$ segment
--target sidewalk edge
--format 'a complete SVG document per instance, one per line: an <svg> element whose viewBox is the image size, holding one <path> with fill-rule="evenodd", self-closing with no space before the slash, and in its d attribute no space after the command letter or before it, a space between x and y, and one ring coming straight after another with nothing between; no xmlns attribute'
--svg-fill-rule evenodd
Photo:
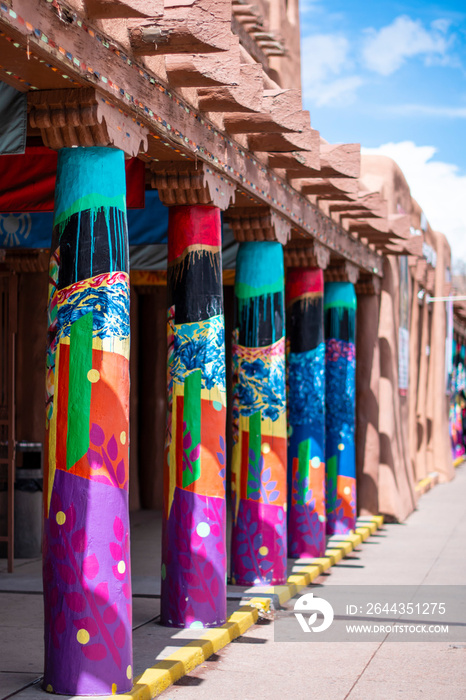
<svg viewBox="0 0 466 700"><path fill-rule="evenodd" d="M152 700L171 685L205 661L212 655L248 630L258 619L260 610L268 610L271 597L274 602L282 605L310 584L320 575L343 558L383 525L383 516L369 516L358 518L354 534L330 537L329 545L323 557L305 561L302 566L297 559L292 569L297 568L297 572L290 575L286 584L280 586L254 587L254 596L229 617L226 623L220 627L209 629L198 639L192 640L175 652L146 670L136 678L132 690L128 693L118 695L119 700ZM107 700L115 700L115 696L108 696Z"/></svg>

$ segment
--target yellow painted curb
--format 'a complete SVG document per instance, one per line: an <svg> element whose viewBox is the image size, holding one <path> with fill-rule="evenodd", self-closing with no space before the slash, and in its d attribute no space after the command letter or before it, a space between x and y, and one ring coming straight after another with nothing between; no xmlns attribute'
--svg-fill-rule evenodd
<svg viewBox="0 0 466 700"><path fill-rule="evenodd" d="M346 537L346 541L350 542L352 544L353 548L353 549L357 546L361 544L363 540L362 539L361 535L359 534L354 533L354 534L349 535Z"/></svg>
<svg viewBox="0 0 466 700"><path fill-rule="evenodd" d="M366 525L362 526L355 529L356 534L361 536L362 540L363 541L364 541L369 538L372 533L370 528Z"/></svg>
<svg viewBox="0 0 466 700"><path fill-rule="evenodd" d="M342 549L331 547L327 548L325 552L325 556L332 560L332 565L334 565L340 561L343 557L343 554L341 550Z"/></svg>
<svg viewBox="0 0 466 700"><path fill-rule="evenodd" d="M254 606L243 606L229 617L227 622L222 627L209 629L198 639L190 641L186 645L153 666L145 670L140 676L135 679L133 688L129 693L118 695L119 700L151 700L175 682L199 665L217 651L242 634L257 621L259 613L257 608L259 599L254 599ZM271 601L261 600L261 605L268 609ZM107 700L115 700L115 696L108 696Z"/></svg>
<svg viewBox="0 0 466 700"><path fill-rule="evenodd" d="M206 660L213 654L241 635L257 621L260 610L267 612L270 608L270 597L261 597L261 594L276 596L281 606L348 554L364 540L383 525L383 515L358 519L355 533L341 537L335 536L329 539L329 546L323 557L303 561L302 566L297 559L285 585L264 587L260 586L256 587L258 596L254 597L230 616L225 624L220 627L209 629L198 639L190 641L183 647L148 669L135 679L133 688L129 693L118 695L119 700L151 700ZM101 700L116 700L113 695Z"/></svg>
<svg viewBox="0 0 466 700"><path fill-rule="evenodd" d="M341 553L341 558L343 558L349 554L353 551L353 543L345 540L334 540L330 538L328 543L330 550L326 551L335 550L339 550Z"/></svg>
<svg viewBox="0 0 466 700"><path fill-rule="evenodd" d="M418 482L415 488L416 492L423 494L424 493L428 490L431 485L431 478L428 476Z"/></svg>

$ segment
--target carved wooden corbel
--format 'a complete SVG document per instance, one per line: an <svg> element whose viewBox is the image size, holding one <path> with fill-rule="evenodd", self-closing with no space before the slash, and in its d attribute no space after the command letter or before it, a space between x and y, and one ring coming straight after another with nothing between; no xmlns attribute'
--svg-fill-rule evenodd
<svg viewBox="0 0 466 700"><path fill-rule="evenodd" d="M225 218L229 223L234 233L235 237L239 242L254 241L278 241L284 246L290 237L291 227L290 223L281 217L268 207L249 207L247 208L235 208L231 209L226 213Z"/></svg>
<svg viewBox="0 0 466 700"><path fill-rule="evenodd" d="M32 92L28 92L28 105L30 127L39 129L45 146L54 149L81 146L87 147L98 146L114 146L135 157L142 151L147 151L148 129L111 103L94 88L68 89Z"/></svg>
<svg viewBox="0 0 466 700"><path fill-rule="evenodd" d="M360 268L356 265L346 260L339 260L332 263L325 271L325 281L343 282L344 281L356 284L358 280L360 272Z"/></svg>
<svg viewBox="0 0 466 700"><path fill-rule="evenodd" d="M379 295L381 290L381 278L375 275L370 275L362 273L360 276L358 281L356 282L355 289L357 295Z"/></svg>
<svg viewBox="0 0 466 700"><path fill-rule="evenodd" d="M330 250L313 239L304 240L298 239L294 239L288 244L284 252L285 266L290 267L316 267L325 270L330 262Z"/></svg>
<svg viewBox="0 0 466 700"><path fill-rule="evenodd" d="M151 167L152 175L151 184L153 188L158 190L161 201L167 206L182 205L193 205L198 204L215 206L223 210L227 209L234 200L235 196L235 185L222 175L211 169L208 165L201 161L196 162L185 160L180 161L152 163Z"/></svg>

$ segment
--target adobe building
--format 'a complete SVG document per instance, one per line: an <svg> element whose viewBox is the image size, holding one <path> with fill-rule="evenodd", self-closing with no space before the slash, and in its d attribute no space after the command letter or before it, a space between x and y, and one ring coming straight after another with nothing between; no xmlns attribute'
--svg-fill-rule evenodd
<svg viewBox="0 0 466 700"><path fill-rule="evenodd" d="M398 167L386 158L361 157L359 144L329 144L313 126L301 101L298 4L197 0L182 3L130 0L15 0L0 3L0 102L5 128L0 134L1 345L2 540L13 571L15 542L26 529L14 491L31 482L43 488L43 545L46 658L44 689L61 694L97 694L126 691L132 687L129 510L156 509L162 512L162 560L153 564L162 574L162 623L168 626L202 628L225 622L227 577L233 585L280 584L287 579L287 558L319 557L325 549L326 535L351 532L358 514L381 514L401 522L412 512L422 491L435 480L454 477L448 418L450 406L446 344L464 337L464 309L429 300L450 294L450 251L445 238L431 230ZM231 541L226 538L226 519L231 517Z"/></svg>

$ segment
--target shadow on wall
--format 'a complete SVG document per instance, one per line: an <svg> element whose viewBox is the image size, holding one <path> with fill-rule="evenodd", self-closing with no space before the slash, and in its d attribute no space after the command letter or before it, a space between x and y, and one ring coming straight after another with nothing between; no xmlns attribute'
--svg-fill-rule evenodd
<svg viewBox="0 0 466 700"><path fill-rule="evenodd" d="M393 386L394 380L392 351L388 340L384 337L379 338L380 364L380 376L387 379Z"/></svg>

